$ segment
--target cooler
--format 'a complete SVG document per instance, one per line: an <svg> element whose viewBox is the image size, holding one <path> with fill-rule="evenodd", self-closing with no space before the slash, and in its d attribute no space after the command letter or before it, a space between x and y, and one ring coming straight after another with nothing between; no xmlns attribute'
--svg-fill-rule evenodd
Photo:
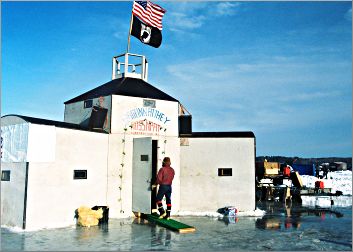
<svg viewBox="0 0 353 252"><path fill-rule="evenodd" d="M287 166L283 168L283 176L288 177L290 176L290 168Z"/></svg>
<svg viewBox="0 0 353 252"><path fill-rule="evenodd" d="M324 189L324 182L322 181L316 181L315 184L315 188L322 189Z"/></svg>

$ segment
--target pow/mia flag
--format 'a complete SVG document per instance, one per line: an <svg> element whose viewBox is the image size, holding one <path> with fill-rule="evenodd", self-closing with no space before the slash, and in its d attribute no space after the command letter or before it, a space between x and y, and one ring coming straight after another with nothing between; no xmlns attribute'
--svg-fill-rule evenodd
<svg viewBox="0 0 353 252"><path fill-rule="evenodd" d="M162 40L162 36L161 32L158 28L151 26L147 25L139 20L137 17L133 16L133 22L131 31L131 35L137 38L138 39L143 43L151 46L157 48L161 45Z"/></svg>

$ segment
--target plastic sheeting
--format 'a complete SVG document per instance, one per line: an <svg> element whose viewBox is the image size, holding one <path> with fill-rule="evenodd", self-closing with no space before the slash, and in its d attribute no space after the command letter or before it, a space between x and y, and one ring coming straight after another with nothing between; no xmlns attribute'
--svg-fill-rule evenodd
<svg viewBox="0 0 353 252"><path fill-rule="evenodd" d="M2 162L26 162L27 160L28 136L29 126L28 122L23 124L18 124L3 126L1 128L2 147L1 154L2 152L1 159Z"/></svg>
<svg viewBox="0 0 353 252"><path fill-rule="evenodd" d="M2 144L1 149L1 162L55 162L56 131L55 126L39 125L27 123L17 124L2 126L1 131Z"/></svg>

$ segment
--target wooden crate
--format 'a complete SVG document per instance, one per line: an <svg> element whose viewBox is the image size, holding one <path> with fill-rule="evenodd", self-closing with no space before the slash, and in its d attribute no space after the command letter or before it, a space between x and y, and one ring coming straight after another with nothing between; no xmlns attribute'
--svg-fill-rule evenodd
<svg viewBox="0 0 353 252"><path fill-rule="evenodd" d="M280 164L277 162L264 162L263 164L264 170L264 174L267 175L278 175L279 173L280 168Z"/></svg>

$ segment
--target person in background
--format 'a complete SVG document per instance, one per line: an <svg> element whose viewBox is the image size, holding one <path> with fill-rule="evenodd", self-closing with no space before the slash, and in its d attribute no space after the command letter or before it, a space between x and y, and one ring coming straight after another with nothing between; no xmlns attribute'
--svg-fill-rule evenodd
<svg viewBox="0 0 353 252"><path fill-rule="evenodd" d="M320 168L318 164L316 164L315 169L317 179L318 177L319 179Z"/></svg>
<svg viewBox="0 0 353 252"><path fill-rule="evenodd" d="M163 160L162 164L162 168L158 171L156 182L153 186L152 184L152 189L156 188L158 184L159 186L158 192L156 198L156 202L158 206L158 210L160 214L159 218L169 219L170 218L171 206L172 180L173 181L175 173L174 169L170 166L171 162L169 157L165 157ZM167 211L165 211L163 207L162 200L164 196L166 197Z"/></svg>
<svg viewBox="0 0 353 252"><path fill-rule="evenodd" d="M324 166L323 167L323 176L326 180L327 178L327 176L329 171L329 167L326 165Z"/></svg>

